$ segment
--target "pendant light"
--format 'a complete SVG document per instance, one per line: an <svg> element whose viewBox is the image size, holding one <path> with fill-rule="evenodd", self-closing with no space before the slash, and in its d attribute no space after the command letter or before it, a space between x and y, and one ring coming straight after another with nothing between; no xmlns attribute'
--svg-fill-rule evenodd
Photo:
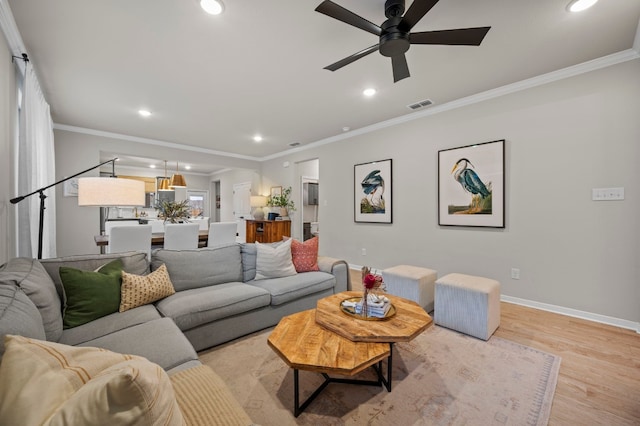
<svg viewBox="0 0 640 426"><path fill-rule="evenodd" d="M170 183L170 187L174 188L178 187L179 188L185 187L187 186L185 178L180 174L179 173L178 166L179 168L178 162L176 162L176 173L172 175Z"/></svg>
<svg viewBox="0 0 640 426"><path fill-rule="evenodd" d="M161 191L171 191L169 178L167 176L167 160L164 160L165 166L164 176L161 180L159 184L158 190Z"/></svg>

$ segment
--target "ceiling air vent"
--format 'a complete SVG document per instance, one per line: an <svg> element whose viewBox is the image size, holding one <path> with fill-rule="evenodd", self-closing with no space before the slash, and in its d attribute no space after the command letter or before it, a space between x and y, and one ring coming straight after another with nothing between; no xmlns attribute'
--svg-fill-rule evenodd
<svg viewBox="0 0 640 426"><path fill-rule="evenodd" d="M427 100L420 101L406 106L410 109L413 110L418 110L418 109L432 105L433 103L430 99L425 99Z"/></svg>

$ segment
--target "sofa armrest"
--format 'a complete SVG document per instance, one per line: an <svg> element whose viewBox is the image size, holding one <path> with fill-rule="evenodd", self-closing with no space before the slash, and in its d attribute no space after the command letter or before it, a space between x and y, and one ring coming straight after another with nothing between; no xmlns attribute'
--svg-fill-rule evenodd
<svg viewBox="0 0 640 426"><path fill-rule="evenodd" d="M351 287L350 282L349 266L346 261L326 256L318 256L318 264L320 271L329 273L335 276L336 282L335 293L346 291Z"/></svg>
<svg viewBox="0 0 640 426"><path fill-rule="evenodd" d="M202 365L180 371L170 376L178 404L185 420L187 426L213 426L217 425L234 426L248 426L254 424L244 409L232 394L230 390L221 378L208 366Z"/></svg>

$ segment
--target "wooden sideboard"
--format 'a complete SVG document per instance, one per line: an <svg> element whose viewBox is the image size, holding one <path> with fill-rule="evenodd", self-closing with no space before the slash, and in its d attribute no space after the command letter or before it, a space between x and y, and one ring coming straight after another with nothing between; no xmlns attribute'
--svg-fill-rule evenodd
<svg viewBox="0 0 640 426"><path fill-rule="evenodd" d="M291 220L246 220L246 242L251 243L255 242L266 243L281 241L283 236L291 236Z"/></svg>

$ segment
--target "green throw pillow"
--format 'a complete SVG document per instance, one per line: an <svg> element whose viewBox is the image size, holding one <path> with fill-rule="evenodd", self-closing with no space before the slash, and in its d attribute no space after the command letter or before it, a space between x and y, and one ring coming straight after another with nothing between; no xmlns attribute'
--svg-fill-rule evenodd
<svg viewBox="0 0 640 426"><path fill-rule="evenodd" d="M95 272L81 270L69 267L60 267L59 271L65 294L66 301L63 316L63 327L67 329L75 327L118 311L120 303L121 276L123 265L119 258L103 266Z"/></svg>

